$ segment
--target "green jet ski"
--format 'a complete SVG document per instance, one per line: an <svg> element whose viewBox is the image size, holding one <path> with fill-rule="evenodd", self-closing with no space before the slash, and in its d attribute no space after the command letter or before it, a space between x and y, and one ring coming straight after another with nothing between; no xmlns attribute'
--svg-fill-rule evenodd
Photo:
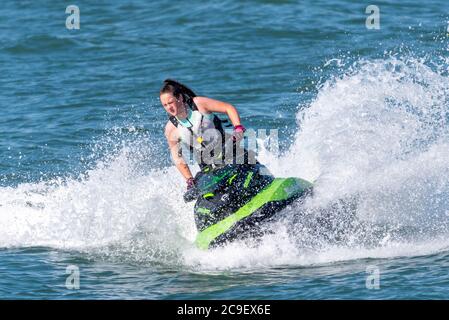
<svg viewBox="0 0 449 320"><path fill-rule="evenodd" d="M272 221L276 213L283 209L294 201L303 201L312 191L313 184L300 178L275 178L262 164L247 164L237 165L233 164L210 170L203 170L196 175L196 202L194 208L194 215L198 233L195 243L198 248L205 250L225 244L235 240L258 236L263 233L262 227L265 222Z"/></svg>

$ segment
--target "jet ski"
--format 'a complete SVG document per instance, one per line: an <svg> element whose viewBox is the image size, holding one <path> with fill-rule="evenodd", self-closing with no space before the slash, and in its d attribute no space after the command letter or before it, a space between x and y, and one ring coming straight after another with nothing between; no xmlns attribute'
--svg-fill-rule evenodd
<svg viewBox="0 0 449 320"><path fill-rule="evenodd" d="M221 246L233 241L253 237L258 237L264 232L262 227L266 222L273 221L277 213L295 201L302 201L312 193L313 184L303 179L291 177L287 178L275 178L264 165L258 164L225 165L213 170L202 170L195 176L196 186L195 190L196 202L194 206L194 215L198 234L195 241L197 248L205 250Z"/></svg>

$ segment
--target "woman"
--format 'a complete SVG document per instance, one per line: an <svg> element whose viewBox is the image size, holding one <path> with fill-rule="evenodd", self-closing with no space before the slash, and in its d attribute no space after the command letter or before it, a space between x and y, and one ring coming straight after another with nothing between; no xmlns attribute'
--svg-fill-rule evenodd
<svg viewBox="0 0 449 320"><path fill-rule="evenodd" d="M195 180L188 165L184 160L178 145L179 141L188 147L203 171L219 166L226 162L226 147L231 137L231 146L233 146L242 139L245 129L240 120L239 114L235 107L230 104L220 101L205 97L198 96L190 89L184 85L174 80L166 79L160 91L160 101L166 111L169 115L169 120L165 127L165 135L167 139L172 158L177 168L186 180L188 190L195 186ZM222 113L227 115L234 128L232 136L228 137L225 133L222 126L222 120L212 113ZM249 161L248 154L245 149L243 156L244 161ZM232 152L232 163L236 163L236 154ZM235 151L235 146L230 149Z"/></svg>
<svg viewBox="0 0 449 320"><path fill-rule="evenodd" d="M195 224L199 233L195 242L199 248L205 249L223 244L229 241L265 234L262 223L271 220L273 215L304 193L304 181L291 178L285 179L275 179L264 166L257 162L254 152L239 148L239 142L243 137L245 129L241 123L238 111L230 104L205 97L199 97L191 90L179 82L167 78L160 91L160 100L170 118L165 127L165 133L170 149L172 158L176 166L187 182L187 192L183 195L186 202L196 200L194 211ZM196 158L201 170L194 178L189 167L180 154L178 142L182 142ZM232 135L228 135L223 131L222 122L214 113L226 114L234 127Z"/></svg>

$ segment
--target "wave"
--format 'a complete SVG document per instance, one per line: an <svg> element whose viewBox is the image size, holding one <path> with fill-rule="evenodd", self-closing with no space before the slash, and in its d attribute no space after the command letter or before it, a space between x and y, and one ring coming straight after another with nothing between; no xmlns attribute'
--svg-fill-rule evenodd
<svg viewBox="0 0 449 320"><path fill-rule="evenodd" d="M79 45L78 41L69 37L54 36L46 34L28 36L25 38L16 39L14 44L10 44L4 45L3 50L9 53L17 55L18 54L26 54L45 53L59 51L64 51L71 50Z"/></svg>
<svg viewBox="0 0 449 320"><path fill-rule="evenodd" d="M272 233L264 237L257 247L239 242L208 252L198 251L192 244L196 234L191 204L182 203L183 180L173 167L143 172L133 149L118 141L120 151L107 159L99 160L96 166L79 177L0 188L0 247L46 246L61 249L77 250L102 257L132 262L186 267L202 270L286 265L307 265L373 257L377 258L429 254L448 249L449 213L449 164L448 123L449 81L446 63L437 68L422 59L389 57L376 60L361 60L349 66L339 63L344 72L320 84L317 95L311 103L301 108L297 115L299 129L288 152L280 156L262 152L259 159L277 176L297 176L316 182L315 197L306 203L307 215L304 221L285 219L271 226ZM342 198L355 196L358 200L357 223L345 231L344 241L328 241L336 238L323 234L314 216L315 212ZM300 209L292 207L289 212L294 216ZM341 219L338 211L334 219Z"/></svg>

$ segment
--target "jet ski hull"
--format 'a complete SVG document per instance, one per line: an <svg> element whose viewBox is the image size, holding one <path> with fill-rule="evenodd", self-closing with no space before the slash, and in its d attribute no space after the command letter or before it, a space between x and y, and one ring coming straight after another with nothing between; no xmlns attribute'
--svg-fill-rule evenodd
<svg viewBox="0 0 449 320"><path fill-rule="evenodd" d="M231 212L225 212L224 217L215 223L207 225L198 223L199 219L196 219L199 232L196 238L195 243L198 248L205 250L216 247L237 239L241 239L254 236L259 234L261 224L272 219L275 214L286 207L294 201L302 200L312 191L312 183L299 178L273 178L265 186L246 202L242 205L237 203L238 208L231 208ZM210 209L206 208L204 202L208 202L203 196L196 204L195 209L195 215L208 215L213 216L214 212ZM223 217L223 210L217 210Z"/></svg>

